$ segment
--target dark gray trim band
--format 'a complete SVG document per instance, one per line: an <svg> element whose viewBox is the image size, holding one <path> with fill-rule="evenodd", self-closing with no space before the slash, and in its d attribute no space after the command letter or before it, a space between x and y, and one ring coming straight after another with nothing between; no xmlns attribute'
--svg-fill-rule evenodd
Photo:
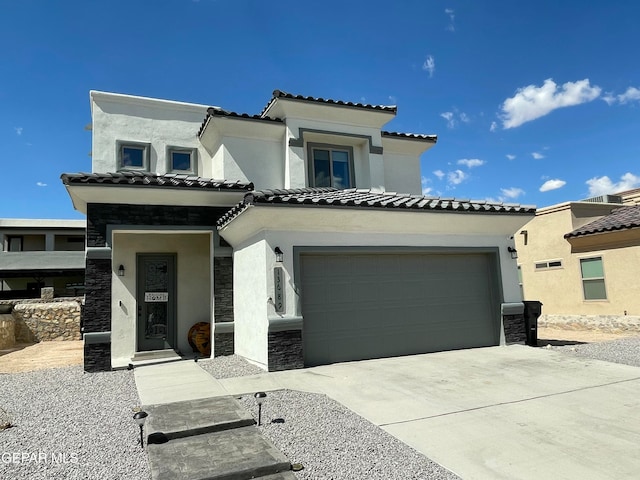
<svg viewBox="0 0 640 480"><path fill-rule="evenodd" d="M212 324L213 326L213 333L218 334L230 333L234 333L235 327L235 323L233 322L218 322Z"/></svg>
<svg viewBox="0 0 640 480"><path fill-rule="evenodd" d="M515 303L501 303L501 315L519 315L524 313L524 303L520 302Z"/></svg>
<svg viewBox="0 0 640 480"><path fill-rule="evenodd" d="M91 259L111 259L112 251L111 247L107 246L108 247L86 247L86 258Z"/></svg>
<svg viewBox="0 0 640 480"><path fill-rule="evenodd" d="M330 131L324 130L303 128L299 128L298 137L289 139L289 147L304 147L304 136L307 132L320 134L342 136L362 139L369 142L369 153L374 154L383 154L383 146L374 146L371 136L350 133Z"/></svg>
<svg viewBox="0 0 640 480"><path fill-rule="evenodd" d="M111 343L111 332L110 331L106 332L92 332L84 333L84 340L85 344L106 344Z"/></svg>
<svg viewBox="0 0 640 480"><path fill-rule="evenodd" d="M296 330L302 330L303 321L303 317L299 316L289 316L287 317L268 317L268 332L278 332Z"/></svg>

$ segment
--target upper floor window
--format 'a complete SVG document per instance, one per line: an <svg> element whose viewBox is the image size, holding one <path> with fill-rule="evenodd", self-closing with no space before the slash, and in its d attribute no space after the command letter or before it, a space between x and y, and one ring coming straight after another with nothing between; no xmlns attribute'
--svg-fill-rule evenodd
<svg viewBox="0 0 640 480"><path fill-rule="evenodd" d="M149 170L149 145L141 143L126 143L119 143L118 152L118 170L125 170L130 169L133 170Z"/></svg>
<svg viewBox="0 0 640 480"><path fill-rule="evenodd" d="M182 148L170 147L168 151L169 171L174 172L180 172L195 173L196 154L196 150Z"/></svg>
<svg viewBox="0 0 640 480"><path fill-rule="evenodd" d="M354 180L353 165L353 149L350 147L344 147L316 144L309 144L310 172L310 186L315 187L334 187L340 189L351 188L355 184Z"/></svg>
<svg viewBox="0 0 640 480"><path fill-rule="evenodd" d="M23 250L23 238L20 236L14 236L12 237L8 237L8 240L7 251L12 252L18 252Z"/></svg>
<svg viewBox="0 0 640 480"><path fill-rule="evenodd" d="M607 300L602 257L594 257L592 258L588 258L580 259L581 276L582 280L584 296L585 300Z"/></svg>

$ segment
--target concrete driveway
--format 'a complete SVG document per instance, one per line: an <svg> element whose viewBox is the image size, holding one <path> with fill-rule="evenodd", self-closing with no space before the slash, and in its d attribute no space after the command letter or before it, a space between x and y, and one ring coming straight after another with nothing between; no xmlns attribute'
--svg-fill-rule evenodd
<svg viewBox="0 0 640 480"><path fill-rule="evenodd" d="M337 364L307 369L220 380L225 390L232 394L287 388L326 394L465 479L615 479L640 478L640 368L573 357L554 351L515 345Z"/></svg>

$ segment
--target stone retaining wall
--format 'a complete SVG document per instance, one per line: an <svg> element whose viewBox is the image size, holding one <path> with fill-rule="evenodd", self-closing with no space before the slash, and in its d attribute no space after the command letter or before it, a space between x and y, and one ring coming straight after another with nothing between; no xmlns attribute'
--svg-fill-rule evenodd
<svg viewBox="0 0 640 480"><path fill-rule="evenodd" d="M81 310L81 304L76 301L62 301L49 303L19 303L14 306L13 315L16 320L16 330L15 334L17 342L35 342L46 341L81 340L80 328Z"/></svg>
<svg viewBox="0 0 640 480"><path fill-rule="evenodd" d="M538 320L538 327L553 328L567 330L585 330L598 331L606 333L636 333L640 334L640 316L610 315L548 315L542 314Z"/></svg>
<svg viewBox="0 0 640 480"><path fill-rule="evenodd" d="M11 313L6 314L0 314L0 349L11 348L15 343L15 321Z"/></svg>

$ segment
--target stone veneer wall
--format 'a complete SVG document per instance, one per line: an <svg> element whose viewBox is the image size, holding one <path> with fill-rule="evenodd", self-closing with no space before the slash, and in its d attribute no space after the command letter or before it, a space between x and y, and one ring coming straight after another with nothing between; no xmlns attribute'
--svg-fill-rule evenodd
<svg viewBox="0 0 640 480"><path fill-rule="evenodd" d="M277 371L304 368L304 364L302 340L302 330L285 330L287 331L268 332L268 369L270 372Z"/></svg>
<svg viewBox="0 0 640 480"><path fill-rule="evenodd" d="M233 297L233 261L232 257L214 257L214 296L215 310L214 314L215 322L234 322Z"/></svg>
<svg viewBox="0 0 640 480"><path fill-rule="evenodd" d="M594 330L606 333L635 333L640 334L640 316L622 315L552 315L542 314L538 320L538 327L543 327L567 330Z"/></svg>
<svg viewBox="0 0 640 480"><path fill-rule="evenodd" d="M520 314L514 315L502 315L504 329L505 343L509 344L514 343L526 342L526 332L524 315Z"/></svg>

